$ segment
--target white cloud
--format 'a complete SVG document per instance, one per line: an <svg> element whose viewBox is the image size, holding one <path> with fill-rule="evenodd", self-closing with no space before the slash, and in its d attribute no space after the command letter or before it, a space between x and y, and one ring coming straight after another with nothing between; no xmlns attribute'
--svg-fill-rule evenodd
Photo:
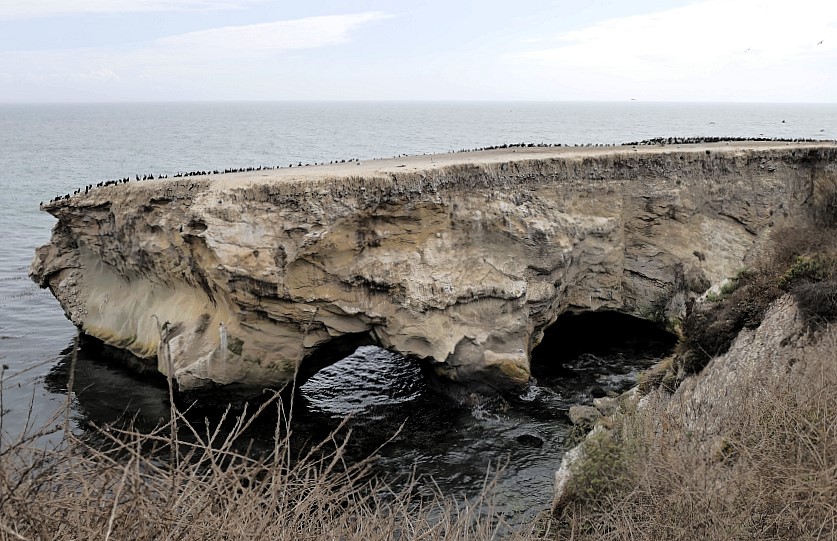
<svg viewBox="0 0 837 541"><path fill-rule="evenodd" d="M140 12L188 11L201 11L239 9L263 2L266 0L1 0L0 5L0 20L7 19L35 18L77 14L94 14Z"/></svg>
<svg viewBox="0 0 837 541"><path fill-rule="evenodd" d="M356 14L313 17L300 19L242 26L233 26L193 32L162 38L153 43L153 47L182 52L192 52L202 55L237 54L243 51L272 51L315 48L343 43L349 40L349 33L364 24L389 17L381 12L367 12Z"/></svg>
<svg viewBox="0 0 837 541"><path fill-rule="evenodd" d="M181 34L158 39L138 48L127 50L87 48L64 50L0 52L0 72L13 74L13 83L21 85L45 85L77 87L95 85L100 92L110 88L115 96L134 96L146 91L157 93L180 86L199 89L209 92L224 85L245 88L262 83L275 75L275 68L281 60L279 53L339 45L349 42L352 34L366 24L388 18L387 14L378 11L354 14L313 17L251 25L225 27ZM0 88L0 102L5 98ZM249 81L251 85L243 85L242 81Z"/></svg>
<svg viewBox="0 0 837 541"><path fill-rule="evenodd" d="M582 29L561 34L555 38L556 46L507 55L505 59L517 64L538 66L542 69L564 68L645 81L701 78L730 69L750 70L786 66L793 63L820 62L829 59L832 66L837 52L837 2L832 0L708 0L679 8L650 14L607 20Z"/></svg>

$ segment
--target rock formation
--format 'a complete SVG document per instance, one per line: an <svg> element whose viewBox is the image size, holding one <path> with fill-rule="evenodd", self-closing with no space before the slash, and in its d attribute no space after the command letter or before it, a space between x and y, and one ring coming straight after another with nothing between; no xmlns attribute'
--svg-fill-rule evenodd
<svg viewBox="0 0 837 541"><path fill-rule="evenodd" d="M741 269L748 252L771 228L814 196L821 178L834 179L837 145L781 142L593 148L522 148L170 179L106 186L43 205L58 220L50 244L39 248L31 268L31 278L54 293L68 316L83 332L129 352L175 378L182 391L237 384L243 391L285 384L297 374L305 377L321 366L327 351L368 341L427 362L441 377L480 389L516 390L530 379L529 356L548 326L564 311L615 310L668 324L682 314L686 300Z"/></svg>

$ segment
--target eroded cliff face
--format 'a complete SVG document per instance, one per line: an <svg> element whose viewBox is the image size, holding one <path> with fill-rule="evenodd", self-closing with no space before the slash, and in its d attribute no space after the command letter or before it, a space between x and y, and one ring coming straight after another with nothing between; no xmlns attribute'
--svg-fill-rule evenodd
<svg viewBox="0 0 837 541"><path fill-rule="evenodd" d="M249 389L280 385L315 369L324 347L367 340L430 363L439 376L481 389L512 390L526 385L530 377L529 354L550 324L563 312L608 309L666 322L682 314L686 299L736 273L753 247L789 213L798 212L825 178L834 181L837 149L833 144L750 143L695 146L521 149L384 160L365 163L150 181L105 187L44 206L58 219L50 244L39 249L31 268L32 279L53 292L70 319L84 332L154 363L160 372L173 375L182 390L236 384Z"/></svg>

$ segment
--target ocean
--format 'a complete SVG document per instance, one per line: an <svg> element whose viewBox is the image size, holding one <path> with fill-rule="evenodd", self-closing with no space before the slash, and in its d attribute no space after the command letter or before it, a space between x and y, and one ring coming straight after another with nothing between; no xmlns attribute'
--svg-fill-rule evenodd
<svg viewBox="0 0 837 541"><path fill-rule="evenodd" d="M2 438L9 438L24 429L31 402L36 425L66 402L67 352L77 334L52 295L31 282L26 274L36 248L48 241L55 219L39 210L39 202L98 181L150 173L171 175L184 171L296 164L444 152L510 143L612 144L658 137L722 136L821 139L837 139L837 105L763 104L420 102L281 102L273 103L213 103L0 105L0 362L2 366ZM660 351L635 351L634 362L583 356L567 363L579 369L573 374L546 374L527 393L506 402L464 406L440 400L423 384L419 369L401 357L375 348L365 348L315 377L303 389L297 429L314 437L349 415L359 440L358 454L381 443L378 437L406 422L404 431L382 451L381 471L398 474L411 470L434 477L445 492L468 494L479 488L486 473L503 464L497 488L509 514L525 517L549 504L552 475L568 442L565 412L569 404L589 398L591 389L618 390L629 384L637 371ZM112 364L98 353L88 353L80 358L78 378L82 385L73 397L73 430L83 431L126 415L134 416L151 426L167 415L165 389ZM357 360L376 357L376 371Z"/></svg>

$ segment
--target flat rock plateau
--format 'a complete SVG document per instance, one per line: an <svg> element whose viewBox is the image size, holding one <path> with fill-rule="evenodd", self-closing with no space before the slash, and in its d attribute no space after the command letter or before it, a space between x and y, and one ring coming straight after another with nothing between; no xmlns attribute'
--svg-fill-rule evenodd
<svg viewBox="0 0 837 541"><path fill-rule="evenodd" d="M592 147L513 148L131 182L100 187L43 205L57 220L50 243L38 249L29 274L41 287L49 287L70 319L81 331L140 358L148 367L175 378L180 390L211 390L223 386L245 393L308 377L341 352L369 342L421 361L442 380L462 384L464 389L511 391L525 387L530 379L530 353L561 313L606 310L633 315L670 327L684 312L687 301L737 273L774 227L809 205L824 182L834 182L837 175L836 143L724 142L711 144Z"/></svg>

